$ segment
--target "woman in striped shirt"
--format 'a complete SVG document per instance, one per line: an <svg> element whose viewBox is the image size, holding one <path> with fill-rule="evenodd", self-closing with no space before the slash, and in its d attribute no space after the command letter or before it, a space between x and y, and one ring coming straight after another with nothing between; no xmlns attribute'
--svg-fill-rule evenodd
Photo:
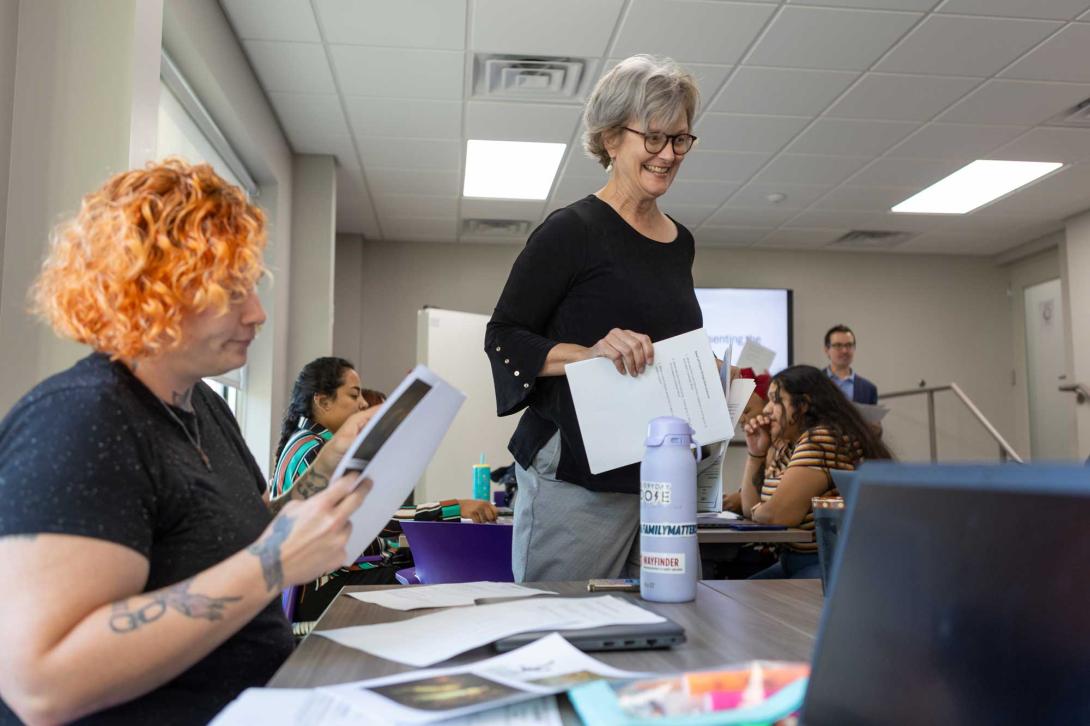
<svg viewBox="0 0 1090 726"><path fill-rule="evenodd" d="M835 469L853 470L865 459L889 459L893 456L851 403L821 370L812 366L800 365L784 369L770 383L768 403L761 414L745 422L748 457L741 490L743 513L754 521L813 530L814 522L811 498L819 496L836 496L830 472ZM753 576L758 579L791 578L816 578L820 576L816 543L788 543L781 548L778 562Z"/></svg>

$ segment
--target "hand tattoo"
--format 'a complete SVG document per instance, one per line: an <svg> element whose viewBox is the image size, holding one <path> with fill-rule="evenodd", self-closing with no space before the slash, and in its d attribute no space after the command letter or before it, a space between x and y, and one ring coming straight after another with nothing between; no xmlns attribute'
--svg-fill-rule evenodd
<svg viewBox="0 0 1090 726"><path fill-rule="evenodd" d="M147 594L148 602L133 609L127 599L113 603L109 624L110 628L116 633L125 633L134 631L145 625L160 619L170 608L190 618L215 621L222 619L224 610L227 604L241 600L241 597L213 597L188 591L193 579L189 579L163 589Z"/></svg>
<svg viewBox="0 0 1090 726"><path fill-rule="evenodd" d="M259 558L267 589L273 591L282 589L284 584L284 577L280 554L280 546L288 537L294 525L294 518L282 514L273 521L272 530L269 534L249 547L247 551Z"/></svg>

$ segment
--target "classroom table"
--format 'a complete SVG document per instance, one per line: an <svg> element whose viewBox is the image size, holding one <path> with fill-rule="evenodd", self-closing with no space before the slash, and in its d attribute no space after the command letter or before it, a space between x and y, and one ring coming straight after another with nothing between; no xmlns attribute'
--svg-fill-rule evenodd
<svg viewBox="0 0 1090 726"><path fill-rule="evenodd" d="M594 657L617 668L642 671L671 671L706 668L758 659L804 661L810 660L823 601L820 580L770 580L762 581L701 581L695 602L676 604L645 603L634 593L610 593L632 599L645 608L669 617L686 629L687 642L671 649L592 653ZM270 680L269 687L311 687L352 681L405 672L413 668L340 645L311 633ZM412 618L432 610L402 612L348 598L346 592L384 589L384 586L346 587L317 622L316 631L353 625L381 623ZM588 595L585 581L533 583L525 584L565 595ZM477 661L496 655L489 647L481 647L438 665L449 666ZM559 699L565 723L579 723L565 696Z"/></svg>
<svg viewBox="0 0 1090 726"><path fill-rule="evenodd" d="M697 535L699 544L736 544L759 543L808 543L814 541L814 531L794 528L783 530L734 530L727 528L707 528L698 526Z"/></svg>

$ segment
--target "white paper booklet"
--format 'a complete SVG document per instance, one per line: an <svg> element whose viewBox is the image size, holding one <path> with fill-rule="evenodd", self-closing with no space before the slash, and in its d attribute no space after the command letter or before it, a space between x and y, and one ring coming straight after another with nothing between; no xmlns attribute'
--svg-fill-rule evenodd
<svg viewBox="0 0 1090 726"><path fill-rule="evenodd" d="M596 474L641 461L644 451L644 441L650 420L660 416L676 416L686 420L695 431L694 440L704 445L729 439L733 432L714 357L706 333L700 329L654 343L654 363L637 377L619 374L611 361L602 357L569 364L565 367L591 472Z"/></svg>
<svg viewBox="0 0 1090 726"><path fill-rule="evenodd" d="M478 600L489 598L524 598L539 595L555 595L555 592L525 587L509 582L482 582L440 584L428 586L398 587L382 590L349 593L349 596L362 601L401 611L429 608L463 606L472 605Z"/></svg>
<svg viewBox="0 0 1090 726"><path fill-rule="evenodd" d="M697 504L699 512L718 512L722 510L722 501L725 484L723 477L723 467L728 443L724 443L715 448L707 463L701 462L698 466L698 477L697 481L698 497ZM732 427L737 431L740 418L755 388L755 380L736 378L729 383L729 393L726 399ZM727 386L725 373L721 377L722 383ZM728 368L724 365L724 371Z"/></svg>
<svg viewBox="0 0 1090 726"><path fill-rule="evenodd" d="M368 476L374 484L365 501L351 517L352 531L346 548L347 558L343 565L351 565L380 532L394 512L400 507L419 480L465 399L464 394L452 387L424 366L418 365L393 391L376 416L370 420L351 445L334 472L333 480L349 471L359 471L361 479Z"/></svg>
<svg viewBox="0 0 1090 726"><path fill-rule="evenodd" d="M736 365L740 369L750 368L758 375L769 370L775 358L776 352L752 340L747 340L740 353L738 361Z"/></svg>
<svg viewBox="0 0 1090 726"><path fill-rule="evenodd" d="M889 412L890 409L880 404L873 404L854 403L856 408L866 423L874 425L879 424Z"/></svg>
<svg viewBox="0 0 1090 726"><path fill-rule="evenodd" d="M312 635L328 638L336 642L383 658L418 667L433 665L467 651L519 633L543 630L581 629L620 624L639 624L663 622L664 618L624 599L613 596L584 598L541 598L444 610L396 622L313 631Z"/></svg>
<svg viewBox="0 0 1090 726"><path fill-rule="evenodd" d="M354 711L368 714L371 723L396 724L420 724L448 719L561 692L578 684L602 678L635 678L640 674L615 669L585 654L554 633L517 650L468 665L412 672L323 688L323 692L341 701ZM481 724L493 712L479 714Z"/></svg>

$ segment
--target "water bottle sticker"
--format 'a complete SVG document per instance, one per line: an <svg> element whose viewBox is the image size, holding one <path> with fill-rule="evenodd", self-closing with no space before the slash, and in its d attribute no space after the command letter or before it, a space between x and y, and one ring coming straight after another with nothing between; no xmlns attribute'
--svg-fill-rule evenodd
<svg viewBox="0 0 1090 726"><path fill-rule="evenodd" d="M697 536L697 525L694 523L641 523L641 533L645 535L664 537Z"/></svg>
<svg viewBox="0 0 1090 726"><path fill-rule="evenodd" d="M653 506L667 506L671 504L671 494L672 486L670 482L645 481L641 481L641 497L643 503Z"/></svg>
<svg viewBox="0 0 1090 726"><path fill-rule="evenodd" d="M685 553L643 553L641 556L641 564L644 572L671 573L681 573L685 571Z"/></svg>

